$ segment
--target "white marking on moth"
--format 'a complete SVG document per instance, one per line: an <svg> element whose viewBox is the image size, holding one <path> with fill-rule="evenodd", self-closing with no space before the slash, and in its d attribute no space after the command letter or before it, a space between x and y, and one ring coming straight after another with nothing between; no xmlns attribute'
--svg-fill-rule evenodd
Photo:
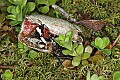
<svg viewBox="0 0 120 80"><path fill-rule="evenodd" d="M43 42L46 43L45 39L42 37L40 37Z"/></svg>
<svg viewBox="0 0 120 80"><path fill-rule="evenodd" d="M36 29L37 31L40 35L41 36L42 35L41 28L40 30L38 26Z"/></svg>

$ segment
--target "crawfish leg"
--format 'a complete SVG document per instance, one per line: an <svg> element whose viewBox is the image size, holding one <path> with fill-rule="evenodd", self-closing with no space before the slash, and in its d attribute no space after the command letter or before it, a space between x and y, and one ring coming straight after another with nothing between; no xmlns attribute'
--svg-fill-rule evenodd
<svg viewBox="0 0 120 80"><path fill-rule="evenodd" d="M58 10L61 14L72 22L76 22L77 20L69 16L69 14L63 9L57 5L52 5L52 7L56 10Z"/></svg>

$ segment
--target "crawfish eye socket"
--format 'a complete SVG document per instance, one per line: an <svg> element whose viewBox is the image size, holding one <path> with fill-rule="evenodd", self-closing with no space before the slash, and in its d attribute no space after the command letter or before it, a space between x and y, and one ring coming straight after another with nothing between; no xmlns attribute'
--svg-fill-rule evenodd
<svg viewBox="0 0 120 80"><path fill-rule="evenodd" d="M39 25L36 23L34 23L30 22L26 17L25 19L22 26L22 33L24 37L28 37L30 34L31 36L31 34Z"/></svg>

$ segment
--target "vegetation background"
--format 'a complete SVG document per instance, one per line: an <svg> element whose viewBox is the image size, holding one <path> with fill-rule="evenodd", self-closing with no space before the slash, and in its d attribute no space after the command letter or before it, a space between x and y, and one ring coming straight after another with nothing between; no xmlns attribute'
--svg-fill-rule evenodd
<svg viewBox="0 0 120 80"><path fill-rule="evenodd" d="M63 80L84 80L86 79L89 72L87 71L90 71L90 75L97 74L97 76L104 76L106 80L120 80L118 75L120 75L120 45L120 40L118 40L118 41L111 51L112 51L111 55L105 57L95 56L91 58L91 62L86 65L80 65L77 67L73 69L65 69L62 65L58 65L57 60L51 55L47 53L38 52L31 49L24 45L18 41L17 36L19 33L21 24L26 15L35 14L44 14L53 17L61 18L65 19L65 17L61 15L59 11L55 10L51 7L51 5L56 4L60 6L61 7L73 17L77 19L78 20L93 19L105 21L107 24L99 31L94 31L94 37L103 37L107 36L110 40L110 43L113 43L114 41L120 33L120 0L0 0L0 76L0 80ZM85 28L89 31L91 30L89 29ZM116 74L114 73L118 71ZM99 58L100 60L97 59Z"/></svg>

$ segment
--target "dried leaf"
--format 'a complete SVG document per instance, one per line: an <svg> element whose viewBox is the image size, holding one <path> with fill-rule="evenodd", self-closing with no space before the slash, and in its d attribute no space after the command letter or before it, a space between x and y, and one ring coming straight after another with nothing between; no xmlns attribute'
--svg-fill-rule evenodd
<svg viewBox="0 0 120 80"><path fill-rule="evenodd" d="M87 60L90 61L96 61L104 59L104 57L100 55L95 55L91 57Z"/></svg>
<svg viewBox="0 0 120 80"><path fill-rule="evenodd" d="M71 60L67 60L67 59L61 64L65 67L63 68L74 68L74 66L72 64Z"/></svg>
<svg viewBox="0 0 120 80"><path fill-rule="evenodd" d="M76 24L85 26L95 31L101 30L101 29L105 24L105 22L98 20L81 20L83 21L76 22Z"/></svg>

